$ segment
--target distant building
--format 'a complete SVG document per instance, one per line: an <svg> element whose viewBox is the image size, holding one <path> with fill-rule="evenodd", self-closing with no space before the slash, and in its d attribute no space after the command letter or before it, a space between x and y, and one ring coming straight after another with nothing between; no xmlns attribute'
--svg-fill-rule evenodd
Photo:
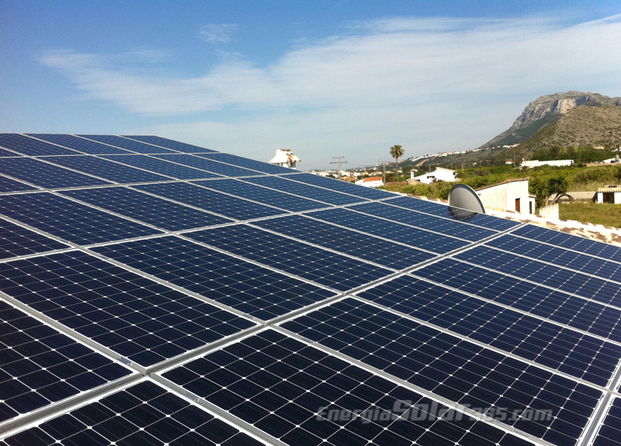
<svg viewBox="0 0 621 446"><path fill-rule="evenodd" d="M367 187L379 187L384 185L382 177L371 177L356 181L355 184L360 185Z"/></svg>
<svg viewBox="0 0 621 446"><path fill-rule="evenodd" d="M414 176L413 172L410 172L411 177L409 181L410 183L419 181L418 182L426 184L429 184L435 181L437 182L440 181L451 182L456 181L457 177L457 172L454 170L438 167L436 167L436 170L432 172L417 176Z"/></svg>
<svg viewBox="0 0 621 446"><path fill-rule="evenodd" d="M511 159L507 159L505 162L506 165L509 165L514 163L515 162Z"/></svg>
<svg viewBox="0 0 621 446"><path fill-rule="evenodd" d="M532 168L549 165L550 166L562 167L563 166L570 166L574 164L574 160L552 160L546 161L532 160L527 161L522 161L521 167L526 168Z"/></svg>
<svg viewBox="0 0 621 446"><path fill-rule="evenodd" d="M597 203L602 203L621 204L621 186L608 186L597 189Z"/></svg>
<svg viewBox="0 0 621 446"><path fill-rule="evenodd" d="M275 156L268 162L271 164L278 165L284 167L295 168L297 163L301 161L297 156L293 154L292 150L288 149L277 149Z"/></svg>
<svg viewBox="0 0 621 446"><path fill-rule="evenodd" d="M535 211L535 197L529 195L529 182L528 178L522 178L520 179L511 179L495 184L476 189L477 194L486 207L505 210L509 210L524 214L533 214Z"/></svg>

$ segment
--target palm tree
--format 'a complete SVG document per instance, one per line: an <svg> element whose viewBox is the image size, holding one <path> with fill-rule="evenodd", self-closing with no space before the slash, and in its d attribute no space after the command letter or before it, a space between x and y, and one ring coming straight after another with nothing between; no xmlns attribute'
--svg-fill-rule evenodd
<svg viewBox="0 0 621 446"><path fill-rule="evenodd" d="M395 145L390 148L390 153L393 158L395 158L396 162L396 176L398 182L399 159L404 155L404 150L403 150L401 145Z"/></svg>

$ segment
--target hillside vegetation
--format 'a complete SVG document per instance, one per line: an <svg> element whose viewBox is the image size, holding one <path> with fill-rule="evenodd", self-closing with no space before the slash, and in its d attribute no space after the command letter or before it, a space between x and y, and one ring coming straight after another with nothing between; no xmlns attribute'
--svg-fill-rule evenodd
<svg viewBox="0 0 621 446"><path fill-rule="evenodd" d="M567 181L569 192L578 191L595 190L599 187L614 184L621 184L621 165L589 167L570 166L566 167L555 167L545 166L528 170L515 169L511 166L505 165L501 166L470 168L458 171L458 177L461 179L460 183L468 185L474 189L498 183L509 179L522 178L528 177L530 179L531 193L536 194L537 190L532 186L553 178L557 179L561 178ZM440 182L431 184L405 185L384 186L382 189L432 198L447 199L450 189L459 182Z"/></svg>

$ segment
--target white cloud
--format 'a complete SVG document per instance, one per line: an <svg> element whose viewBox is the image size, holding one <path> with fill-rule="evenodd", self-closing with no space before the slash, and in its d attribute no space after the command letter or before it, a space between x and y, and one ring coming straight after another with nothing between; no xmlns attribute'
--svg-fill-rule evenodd
<svg viewBox="0 0 621 446"><path fill-rule="evenodd" d="M239 27L234 24L207 24L202 26L199 32L199 38L209 43L216 45L222 43L226 44L230 43L231 36L234 31Z"/></svg>
<svg viewBox="0 0 621 446"><path fill-rule="evenodd" d="M574 89L618 95L621 60L617 56L621 39L621 15L571 26L546 18L494 20L395 18L352 24L346 36L339 35L291 49L271 65L261 67L239 57L225 58L201 77L186 78L164 73L156 75L141 73L122 64L110 62L112 57L66 51L46 54L41 60L44 64L65 71L87 98L111 101L128 111L148 116L181 116L196 123L163 126L151 128L183 140L189 134L196 143L242 150L250 148L304 147L314 157L329 157L335 150L362 157L374 147L402 144L409 155L427 151L474 148L506 129L527 103L539 95ZM227 41L226 33L214 33L214 41ZM214 110L235 118L213 119Z"/></svg>

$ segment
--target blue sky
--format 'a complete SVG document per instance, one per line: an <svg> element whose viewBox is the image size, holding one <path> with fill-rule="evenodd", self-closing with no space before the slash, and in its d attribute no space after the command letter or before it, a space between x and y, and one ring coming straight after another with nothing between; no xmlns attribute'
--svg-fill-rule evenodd
<svg viewBox="0 0 621 446"><path fill-rule="evenodd" d="M332 156L345 156L351 166L368 165L387 158L390 145L402 144L407 156L475 148L510 126L526 105L540 95L569 90L592 91L611 96L621 96L621 5L616 1L347 1L122 1L0 0L0 132L155 134L267 161L277 148L291 148L302 160L301 169L328 167Z"/></svg>

